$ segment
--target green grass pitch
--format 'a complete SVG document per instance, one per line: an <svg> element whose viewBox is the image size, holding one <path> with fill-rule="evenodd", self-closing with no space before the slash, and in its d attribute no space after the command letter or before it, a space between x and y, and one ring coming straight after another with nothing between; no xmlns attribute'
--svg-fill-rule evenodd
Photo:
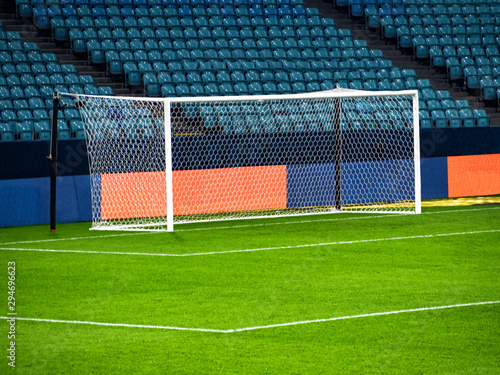
<svg viewBox="0 0 500 375"><path fill-rule="evenodd" d="M421 215L344 214L178 225L174 233L146 233L89 231L89 223L59 225L56 232L50 232L47 226L1 228L0 235L0 320L0 374L35 374L500 374L500 205L481 206L424 208ZM8 262L15 262L15 369L8 365L8 268Z"/></svg>

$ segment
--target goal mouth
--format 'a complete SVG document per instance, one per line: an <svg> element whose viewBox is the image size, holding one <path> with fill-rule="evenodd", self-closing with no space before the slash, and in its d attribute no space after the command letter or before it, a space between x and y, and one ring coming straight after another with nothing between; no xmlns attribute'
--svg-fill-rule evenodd
<svg viewBox="0 0 500 375"><path fill-rule="evenodd" d="M418 141L418 91L390 92L370 92L351 90L334 90L327 92L288 95L187 98L131 98L60 94L67 103L79 109L84 126L91 178L93 229L122 230L173 230L173 224L240 219L347 212L420 213L420 179Z"/></svg>

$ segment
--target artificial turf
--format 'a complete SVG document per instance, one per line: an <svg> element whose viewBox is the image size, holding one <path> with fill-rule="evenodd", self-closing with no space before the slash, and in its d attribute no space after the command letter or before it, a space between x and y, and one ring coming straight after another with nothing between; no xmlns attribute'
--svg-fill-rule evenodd
<svg viewBox="0 0 500 375"><path fill-rule="evenodd" d="M7 262L16 262L16 312L19 318L56 320L65 322L16 320L16 372L31 374L127 374L203 374L207 373L248 374L421 374L433 373L488 374L500 373L500 303L328 321L318 320L429 307L500 301L500 205L485 206L424 208L421 215L346 214L179 225L174 233L136 233L88 231L89 223L63 224L52 234L46 226L3 228L0 232L0 265L4 270L1 278L7 297ZM1 320L0 341L8 349L6 320ZM0 365L1 373L11 371L6 357ZM78 322L120 324L124 326L97 326ZM312 321L316 322L274 327L268 325ZM6 317L7 301L6 296L0 316ZM247 331L227 331L251 327L264 327ZM181 328L212 330L216 331L186 331Z"/></svg>

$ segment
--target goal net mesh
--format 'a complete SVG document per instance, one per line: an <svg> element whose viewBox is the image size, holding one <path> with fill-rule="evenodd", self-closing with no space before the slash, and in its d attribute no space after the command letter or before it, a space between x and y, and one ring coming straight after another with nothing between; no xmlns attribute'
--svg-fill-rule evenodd
<svg viewBox="0 0 500 375"><path fill-rule="evenodd" d="M91 179L93 229L164 230L168 217L167 207L171 203L174 223L341 212L389 212L412 213L420 211L417 207L415 139L414 94L369 96L342 91L282 96L156 99L107 97L76 95L65 99L79 108L85 127ZM172 197L167 196L167 164L172 168ZM171 142L165 141L170 132Z"/></svg>

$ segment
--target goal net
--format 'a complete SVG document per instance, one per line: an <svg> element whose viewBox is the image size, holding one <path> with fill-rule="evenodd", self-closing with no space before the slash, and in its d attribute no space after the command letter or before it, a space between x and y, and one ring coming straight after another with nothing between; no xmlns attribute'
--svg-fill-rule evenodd
<svg viewBox="0 0 500 375"><path fill-rule="evenodd" d="M419 147L418 142L418 99L416 91L387 92L371 92L337 89L332 91L290 95L226 97L166 98L137 98L59 94L63 103L77 107L84 123L89 161L92 199L92 229L131 230L173 230L174 223L346 212L420 213Z"/></svg>

